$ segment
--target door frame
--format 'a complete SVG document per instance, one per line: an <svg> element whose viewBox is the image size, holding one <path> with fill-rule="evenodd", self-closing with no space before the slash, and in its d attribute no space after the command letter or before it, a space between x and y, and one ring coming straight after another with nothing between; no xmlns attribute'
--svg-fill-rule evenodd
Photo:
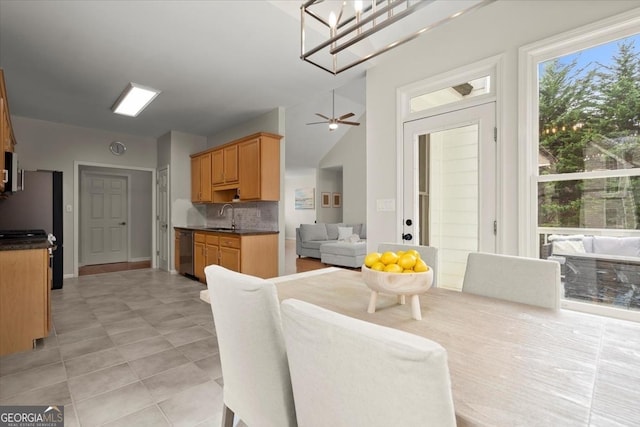
<svg viewBox="0 0 640 427"><path fill-rule="evenodd" d="M436 115L450 112L495 101L496 136L496 219L497 223L496 246L496 253L505 253L505 233L504 218L508 217L504 200L511 184L503 178L508 175L505 170L503 135L503 123L508 123L504 106L506 101L503 88L505 87L504 54L484 59L401 87L396 90L396 188L396 195L403 195L404 177L404 160L403 156L404 142L404 129L406 122L414 121ZM491 75L491 89L490 93L452 104L412 113L410 109L410 99L419 94L431 92L480 77L486 75ZM401 236L403 232L403 209L396 209L396 243L402 243Z"/></svg>
<svg viewBox="0 0 640 427"><path fill-rule="evenodd" d="M153 168L139 167L124 165L79 161L75 160L74 163L73 186L74 184L73 195L73 204L71 208L73 211L73 238L74 242L73 267L73 277L78 277L79 265L79 231L80 226L79 221L80 178L80 168L81 166L131 170L151 172L151 189L152 197L151 222L152 226L151 235L152 238L151 247L153 251L157 246L157 224L155 220L156 216L156 196L157 198L156 189L157 169ZM151 268L157 268L157 256L151 256Z"/></svg>
<svg viewBox="0 0 640 427"><path fill-rule="evenodd" d="M171 212L170 208L171 202L171 194L170 165L168 164L157 169L157 171L153 181L156 192L156 196L158 195L159 179L160 172L166 169L167 179L167 197L166 201L167 223L168 228L167 233L167 272L175 272L175 268L171 267L175 249L174 247L172 252L172 238L173 234L170 232L171 216ZM156 266L160 267L160 255L159 246L160 242L156 240L156 245L153 250L155 251L152 258L155 260ZM154 215L156 227L155 232L159 234L160 230L158 225L159 217L158 204L161 198L157 198L155 215Z"/></svg>

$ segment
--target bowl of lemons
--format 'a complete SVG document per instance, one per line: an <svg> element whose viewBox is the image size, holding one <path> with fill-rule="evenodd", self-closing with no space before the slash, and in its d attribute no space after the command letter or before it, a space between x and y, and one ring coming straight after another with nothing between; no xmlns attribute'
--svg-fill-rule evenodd
<svg viewBox="0 0 640 427"><path fill-rule="evenodd" d="M378 293L385 293L397 295L399 304L404 304L406 295L411 297L411 303L412 317L417 320L422 320L419 299L419 294L425 293L433 284L433 270L420 258L420 254L415 250L411 250L394 252L390 251L382 253L373 252L366 255L361 271L364 283L372 290L368 309L369 313L375 313Z"/></svg>

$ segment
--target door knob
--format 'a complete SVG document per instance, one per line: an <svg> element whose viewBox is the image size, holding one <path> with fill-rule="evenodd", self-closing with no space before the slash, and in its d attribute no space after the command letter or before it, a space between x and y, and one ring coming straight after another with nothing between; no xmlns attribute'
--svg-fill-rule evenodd
<svg viewBox="0 0 640 427"><path fill-rule="evenodd" d="M405 240L409 241L412 240L412 234L410 233L403 233L402 235L402 239Z"/></svg>

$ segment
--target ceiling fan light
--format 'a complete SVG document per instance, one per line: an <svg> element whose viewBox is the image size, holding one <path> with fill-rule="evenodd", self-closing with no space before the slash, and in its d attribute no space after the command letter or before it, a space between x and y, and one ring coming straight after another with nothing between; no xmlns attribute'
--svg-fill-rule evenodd
<svg viewBox="0 0 640 427"><path fill-rule="evenodd" d="M334 130L338 128L338 124L336 123L330 123L329 125L329 129L332 130Z"/></svg>

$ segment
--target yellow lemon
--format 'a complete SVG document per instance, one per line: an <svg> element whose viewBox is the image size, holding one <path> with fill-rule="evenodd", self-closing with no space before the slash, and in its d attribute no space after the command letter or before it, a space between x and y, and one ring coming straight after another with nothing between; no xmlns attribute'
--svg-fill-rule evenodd
<svg viewBox="0 0 640 427"><path fill-rule="evenodd" d="M414 270L412 269L405 269L404 268L403 273L414 273Z"/></svg>
<svg viewBox="0 0 640 427"><path fill-rule="evenodd" d="M405 251L400 250L395 253L400 257L405 254Z"/></svg>
<svg viewBox="0 0 640 427"><path fill-rule="evenodd" d="M364 264L368 267L370 267L374 264L380 260L381 254L377 252L374 252L367 254L364 260Z"/></svg>
<svg viewBox="0 0 640 427"><path fill-rule="evenodd" d="M425 272L429 270L429 268L423 260L419 259L418 259L414 267L414 271L417 272Z"/></svg>
<svg viewBox="0 0 640 427"><path fill-rule="evenodd" d="M380 259L380 261L386 265L395 264L397 263L399 257L396 253L389 251L383 253Z"/></svg>
<svg viewBox="0 0 640 427"><path fill-rule="evenodd" d="M385 267L385 266L382 262L378 261L379 262L374 263L371 267L372 270L381 271L383 271Z"/></svg>
<svg viewBox="0 0 640 427"><path fill-rule="evenodd" d="M401 273L403 272L403 268L396 264L389 264L384 267L384 271L386 272L395 273Z"/></svg>
<svg viewBox="0 0 640 427"><path fill-rule="evenodd" d="M397 262L397 264L406 270L407 269L412 269L415 265L417 261L417 259L414 255L406 253L404 255L400 256Z"/></svg>
<svg viewBox="0 0 640 427"><path fill-rule="evenodd" d="M421 259L420 254L417 250L413 249L410 249L406 251L405 254L410 254L414 256L418 259Z"/></svg>

